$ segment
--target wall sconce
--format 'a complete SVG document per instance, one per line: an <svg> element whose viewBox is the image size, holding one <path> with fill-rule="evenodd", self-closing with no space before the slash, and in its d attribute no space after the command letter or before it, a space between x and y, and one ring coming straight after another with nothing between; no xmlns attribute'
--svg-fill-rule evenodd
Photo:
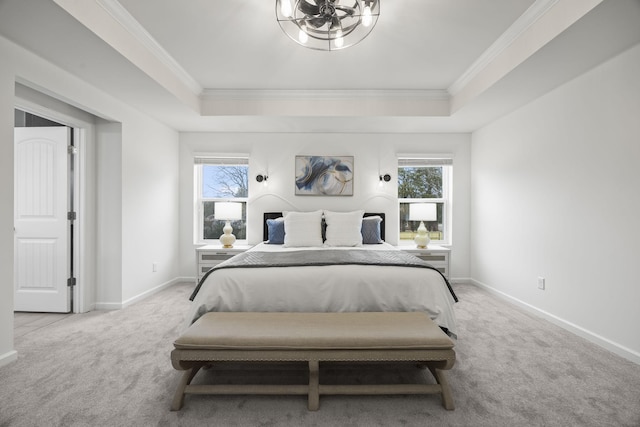
<svg viewBox="0 0 640 427"><path fill-rule="evenodd" d="M259 183L263 183L264 187L265 186L267 185L268 175L264 174L260 174L256 176L256 181Z"/></svg>
<svg viewBox="0 0 640 427"><path fill-rule="evenodd" d="M383 185L391 180L391 175L389 174L385 174L383 175L379 175L379 187L383 187Z"/></svg>

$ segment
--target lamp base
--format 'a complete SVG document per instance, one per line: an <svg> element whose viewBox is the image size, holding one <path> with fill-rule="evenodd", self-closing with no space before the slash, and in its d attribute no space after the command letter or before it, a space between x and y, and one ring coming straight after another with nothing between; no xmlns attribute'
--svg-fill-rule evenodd
<svg viewBox="0 0 640 427"><path fill-rule="evenodd" d="M419 249L425 249L430 241L429 234L428 236L427 230L424 224L425 223L421 221L421 222L417 230L417 234L414 239L414 241Z"/></svg>
<svg viewBox="0 0 640 427"><path fill-rule="evenodd" d="M232 233L233 230L229 220L227 220L225 225L223 229L224 234L220 236L219 240L223 248L233 248L233 244L236 240L236 238Z"/></svg>

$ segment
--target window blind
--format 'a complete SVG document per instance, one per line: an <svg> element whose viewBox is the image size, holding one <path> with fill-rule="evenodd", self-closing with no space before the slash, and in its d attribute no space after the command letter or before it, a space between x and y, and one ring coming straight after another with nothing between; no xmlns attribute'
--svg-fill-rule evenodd
<svg viewBox="0 0 640 427"><path fill-rule="evenodd" d="M416 167L439 166L453 165L453 158L406 158L398 157L398 167Z"/></svg>
<svg viewBox="0 0 640 427"><path fill-rule="evenodd" d="M199 164L222 165L234 166L241 165L248 165L248 157L224 157L202 156L194 156L194 164L198 165Z"/></svg>

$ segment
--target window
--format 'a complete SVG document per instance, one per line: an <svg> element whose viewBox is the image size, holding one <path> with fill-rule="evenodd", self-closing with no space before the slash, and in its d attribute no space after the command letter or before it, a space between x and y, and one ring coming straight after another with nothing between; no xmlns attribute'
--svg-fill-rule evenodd
<svg viewBox="0 0 640 427"><path fill-rule="evenodd" d="M413 240L416 234L420 221L409 221L409 204L414 203L436 203L437 219L434 221L424 221L431 241L435 243L446 244L451 242L451 198L452 158L398 158L398 187L400 230L399 236L400 244L407 243Z"/></svg>
<svg viewBox="0 0 640 427"><path fill-rule="evenodd" d="M194 159L195 177L196 182L195 189L195 197L197 210L196 231L196 242L218 239L223 233L224 221L215 219L215 202L232 201L242 203L242 219L231 222L233 233L238 240L246 240L246 211L248 196L248 158L219 158L197 157Z"/></svg>

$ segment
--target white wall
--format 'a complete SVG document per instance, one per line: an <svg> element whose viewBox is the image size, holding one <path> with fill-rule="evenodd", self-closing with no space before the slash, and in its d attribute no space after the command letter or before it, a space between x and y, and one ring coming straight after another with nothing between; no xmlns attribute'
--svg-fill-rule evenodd
<svg viewBox="0 0 640 427"><path fill-rule="evenodd" d="M96 187L87 191L105 190L108 194L98 194L96 203L98 239L110 236L106 244L97 243L95 264L105 273L107 265L115 268L97 279L97 305L104 304L105 308L117 308L175 281L179 268L178 235L178 134L164 125L133 109L27 51L0 37L0 137L0 198L0 275L0 364L16 357L13 348L13 148L14 88L17 81L105 119L102 125L110 124L96 131L98 149L103 150L96 160L98 172ZM159 271L154 273L151 268L152 262L158 262ZM113 142L118 153L110 152Z"/></svg>
<svg viewBox="0 0 640 427"><path fill-rule="evenodd" d="M98 151L98 205L102 207L98 211L98 265L97 284L98 294L96 307L100 309L118 309L148 294L178 281L178 223L179 219L178 198L178 152L177 135L173 130L159 125L151 119L141 116L124 124L117 122L98 121L96 134ZM156 263L156 271L152 270Z"/></svg>
<svg viewBox="0 0 640 427"><path fill-rule="evenodd" d="M97 258L101 261L97 263L95 307L99 309L109 309L118 308L123 300L122 275L123 254L122 249L123 240L122 225L123 218L122 195L122 124L99 119L96 124L96 143L98 163L97 168L96 188L97 198L96 203L100 208L97 212L97 243Z"/></svg>
<svg viewBox="0 0 640 427"><path fill-rule="evenodd" d="M398 238L397 179L397 154L454 154L454 177L452 266L452 278L461 279L469 278L468 255L470 134L257 134L182 133L180 137L180 194L181 218L180 239L182 276L195 277L195 247L193 239L193 153L213 153L250 154L250 190L248 221L248 241L253 244L262 240L262 213L266 211L327 209L344 211L356 209L364 209L371 212L385 212L387 221L387 241L396 245ZM354 195L350 197L324 197L294 196L294 155L354 155ZM261 172L269 175L268 188L256 182L255 176ZM392 175L392 181L380 189L378 175L388 173Z"/></svg>
<svg viewBox="0 0 640 427"><path fill-rule="evenodd" d="M474 133L472 141L471 250L471 275L476 281L547 315L553 320L612 350L640 363L640 288L637 268L640 236L640 85L640 44L505 117ZM547 289L543 291L537 288L537 276L545 276Z"/></svg>
<svg viewBox="0 0 640 427"><path fill-rule="evenodd" d="M123 126L122 165L122 231L123 235L122 256L122 272L123 302L130 303L151 290L174 283L178 278L179 214L178 133L143 116L134 120L127 121ZM157 263L157 272L153 271L152 266Z"/></svg>
<svg viewBox="0 0 640 427"><path fill-rule="evenodd" d="M14 236L13 225L14 219L13 200L14 189L13 184L14 159L13 141L14 109L13 105L14 87L14 68L11 61L6 61L2 51L1 38L0 41L0 55L3 59L3 64L0 68L0 200L3 200L0 204L0 366L16 359L17 355L13 348L13 300Z"/></svg>

